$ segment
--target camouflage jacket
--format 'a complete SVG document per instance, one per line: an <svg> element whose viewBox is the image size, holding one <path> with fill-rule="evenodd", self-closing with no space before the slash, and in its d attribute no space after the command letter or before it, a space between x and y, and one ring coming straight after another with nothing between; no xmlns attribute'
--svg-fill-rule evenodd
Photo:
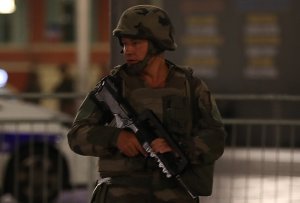
<svg viewBox="0 0 300 203"><path fill-rule="evenodd" d="M225 132L217 106L209 90L203 81L192 76L190 72L183 68L180 68L168 61L169 69L169 73L165 88L152 89L147 87L141 79L127 74L123 69L124 65L118 68L113 74L116 74L122 78L122 93L132 106L139 112L146 108L153 110L163 123L173 137L184 150L188 156L192 165L202 169L209 165L208 174L204 173L203 177L207 176L211 177L214 161L218 159L222 154L224 149L224 144ZM155 164L141 156L130 158L124 156L116 147L116 143L118 135L121 129L112 126L104 125L112 120L113 116L108 113L103 111L101 107L94 102L89 93L81 105L74 121L73 125L68 134L70 148L76 153L83 155L100 157L99 170L102 174L107 174L111 175L121 173L128 173L140 171L146 171Z"/></svg>

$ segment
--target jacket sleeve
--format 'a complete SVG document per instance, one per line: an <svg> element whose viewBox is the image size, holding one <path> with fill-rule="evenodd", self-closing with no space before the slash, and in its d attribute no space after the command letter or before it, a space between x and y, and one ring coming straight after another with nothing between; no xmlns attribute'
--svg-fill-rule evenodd
<svg viewBox="0 0 300 203"><path fill-rule="evenodd" d="M105 156L112 152L112 151L116 150L116 142L120 129L108 125L113 121L113 116L104 106L100 104L96 104L92 98L90 92L84 100L80 106L72 126L69 131L67 136L69 145L72 150L76 153L81 155L94 156Z"/></svg>
<svg viewBox="0 0 300 203"><path fill-rule="evenodd" d="M206 84L201 80L195 79L194 98L195 103L193 112L195 112L194 118L195 116L194 126L192 132L192 141L190 142L189 153L192 162L196 164L202 163L207 164L212 163L216 160L223 154L224 150L226 133L224 128L218 108L214 99Z"/></svg>

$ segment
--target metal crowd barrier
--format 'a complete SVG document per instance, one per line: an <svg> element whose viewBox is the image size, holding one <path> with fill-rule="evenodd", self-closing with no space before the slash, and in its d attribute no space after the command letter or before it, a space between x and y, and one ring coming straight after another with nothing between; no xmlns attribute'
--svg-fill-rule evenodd
<svg viewBox="0 0 300 203"><path fill-rule="evenodd" d="M267 117L261 118L245 117L245 113L242 118L240 117L223 118L223 121L226 127L228 134L226 141L226 149L221 159L216 162L214 185L213 193L211 197L203 197L201 202L208 203L289 203L293 203L300 202L300 197L299 193L300 185L300 119L299 112L296 107L291 117L288 117L281 112L287 110L286 105L299 106L300 102L300 96L296 95L216 95L217 102L227 101L233 101L237 103L250 102L266 102L274 113L270 113ZM256 111L255 106L249 111Z"/></svg>
<svg viewBox="0 0 300 203"><path fill-rule="evenodd" d="M202 202L207 203L272 203L276 202L281 203L285 202L291 203L300 201L299 189L300 187L300 149L299 151L300 144L299 140L300 132L300 120L274 120L270 119L266 120L258 119L254 120L240 119L224 119L226 127L230 127L230 130L225 151L221 159L216 162L215 173L214 188L212 196L208 198L202 198Z"/></svg>
<svg viewBox="0 0 300 203"><path fill-rule="evenodd" d="M252 113L248 118L247 112L241 116L237 114L223 117L223 121L228 133L225 151L222 157L216 162L213 194L209 197L202 197L200 203L267 203L300 202L300 196L298 192L300 188L300 117L293 115L289 118L286 114L282 114L287 104L300 105L300 96L288 95L215 95L217 103L228 102L233 102L238 105L248 103L268 102L271 109L266 117L254 117ZM8 203L11 197L3 192L9 187L15 196L27 195L28 202L51 203L71 202L78 203L87 203L97 176L97 159L77 155L69 150L66 139L67 121L62 122L58 119L19 120L0 118L0 194L1 198L0 203ZM41 95L31 94L13 96L7 95L0 98L11 99L35 98L50 99L66 98L82 99L84 95L80 94L45 94ZM2 181L13 174L14 178L8 179L10 186L4 186ZM15 147L26 141L28 145L25 149ZM63 155L53 155L52 145ZM34 155L29 158L23 157L24 153ZM13 168L5 172L8 164ZM27 132L32 131L37 133L33 135ZM52 194L57 196L52 198Z"/></svg>

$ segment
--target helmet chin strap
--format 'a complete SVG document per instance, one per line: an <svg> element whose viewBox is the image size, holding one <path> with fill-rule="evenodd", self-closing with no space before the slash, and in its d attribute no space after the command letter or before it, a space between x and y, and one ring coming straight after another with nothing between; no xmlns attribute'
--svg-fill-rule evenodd
<svg viewBox="0 0 300 203"><path fill-rule="evenodd" d="M143 71L147 66L150 59L154 56L160 53L160 51L153 45L152 41L149 40L148 42L149 45L147 54L144 59L134 64L128 64L126 69L124 70L130 75L138 75L142 73Z"/></svg>
<svg viewBox="0 0 300 203"><path fill-rule="evenodd" d="M141 74L148 64L149 61L152 56L151 57L148 53L145 58L143 60L138 62L134 64L128 64L126 69L125 69L128 74L133 75L137 75Z"/></svg>

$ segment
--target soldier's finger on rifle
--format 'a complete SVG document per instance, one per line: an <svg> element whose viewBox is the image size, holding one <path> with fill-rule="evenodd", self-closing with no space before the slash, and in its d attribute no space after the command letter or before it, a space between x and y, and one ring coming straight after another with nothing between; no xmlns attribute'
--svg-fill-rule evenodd
<svg viewBox="0 0 300 203"><path fill-rule="evenodd" d="M172 150L172 149L168 144L165 139L161 138L157 138L151 142L151 146L153 151L157 153L162 153L171 152Z"/></svg>

